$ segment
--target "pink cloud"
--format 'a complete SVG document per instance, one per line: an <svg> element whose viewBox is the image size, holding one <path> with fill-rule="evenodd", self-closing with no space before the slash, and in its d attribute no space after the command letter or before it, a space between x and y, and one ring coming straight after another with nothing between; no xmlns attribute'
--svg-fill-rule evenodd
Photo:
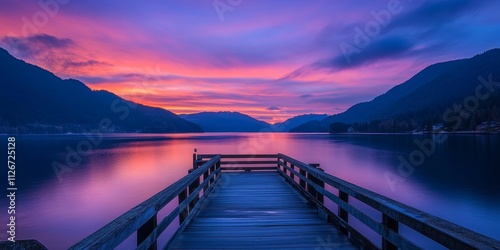
<svg viewBox="0 0 500 250"><path fill-rule="evenodd" d="M0 10L0 39L8 37L29 40L44 33L58 41L71 41L71 45L46 47L36 42L26 43L31 54L16 54L21 58L50 70L63 77L74 77L84 80L92 88L109 90L138 102L166 108L178 113L225 110L245 112L253 116L266 117L271 120L278 115L267 107L283 107L289 116L305 113L337 113L360 101L367 101L404 81L431 63L469 56L493 46L500 37L493 35L488 36L492 42L476 41L477 34L492 34L493 25L485 27L480 19L473 19L465 24L458 25L453 21L470 17L462 3L424 3L420 1L405 4L405 16L394 16L392 26L373 38L368 46L359 53L360 64L340 68L338 63L344 56L339 48L339 43L352 41L355 27L364 25L373 18L369 12L382 10L387 3L369 1L340 3L324 0L314 2L294 1L245 1L227 14L225 20L221 22L211 3L202 1L167 2L163 1L129 2L111 0L106 2L90 1L75 1L59 6L58 13L50 17L45 25L35 27L33 34L23 34L24 19L33 21L33 16L44 9L38 5L19 2L4 1ZM418 21L424 16L426 8L438 13L441 7L449 5L457 9L457 13L450 13L438 24ZM499 23L498 16L491 10L499 4L482 4L473 7L485 16L489 23ZM305 73L279 80L283 77L302 68L307 69ZM461 42L450 43L456 36L460 32ZM469 27L471 34L462 30L463 26ZM442 32L436 31L436 26L442 27ZM397 44L399 50L390 50Z"/></svg>

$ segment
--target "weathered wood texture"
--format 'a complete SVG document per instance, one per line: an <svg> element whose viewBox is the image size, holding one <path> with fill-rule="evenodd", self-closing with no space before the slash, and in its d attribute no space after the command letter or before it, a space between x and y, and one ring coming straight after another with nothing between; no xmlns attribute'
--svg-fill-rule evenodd
<svg viewBox="0 0 500 250"><path fill-rule="evenodd" d="M278 172L303 194L307 198L328 216L328 220L341 228L343 232L348 232L352 241L360 243L366 248L378 248L349 224L348 215L355 217L382 237L382 249L421 249L418 245L398 233L399 223L403 224L425 236L450 249L500 249L500 241L488 237L396 201L323 172L309 165L282 154L278 154ZM348 202L350 196L381 212L382 216L382 223L367 215ZM335 203L340 207L337 215L324 206L322 201L309 190L312 189ZM338 196L324 188L323 183L339 190ZM301 180L296 183L289 174L293 174ZM314 180L322 181L322 185L318 185ZM294 168L300 169L298 173Z"/></svg>
<svg viewBox="0 0 500 250"><path fill-rule="evenodd" d="M380 242L383 249L421 249L418 245L399 234L399 224L403 224L450 249L500 249L500 241L482 235L355 185L323 172L319 169L282 154L274 155L193 155L193 170L186 176L116 219L75 245L70 249L111 249L117 246L133 232L137 231L138 249L155 249L158 236L178 217L181 223L178 229L164 248L187 249L324 249L356 249L352 242L365 249L379 249L378 244L373 243L351 225L349 216L356 218L381 236ZM366 214L349 201L351 197L381 212L381 219L375 219ZM158 211L178 196L180 204L167 216L161 220L156 219ZM325 206L324 198L339 205L336 213ZM338 195L328 191L329 186L338 189ZM226 159L239 159L233 161Z"/></svg>
<svg viewBox="0 0 500 250"><path fill-rule="evenodd" d="M174 244L172 249L291 249L357 249L349 240L334 227L328 224L318 216L317 210L308 206L306 201L288 184L275 172L241 172L237 173L223 173L219 182L220 188L216 188L201 205L201 209Z"/></svg>
<svg viewBox="0 0 500 250"><path fill-rule="evenodd" d="M226 171L242 171L275 171L276 169L277 158L277 154L253 154L255 155L245 154L238 155L230 154L224 154L226 155L221 155L221 159L225 159L219 163L222 165L221 170ZM201 165L205 163L209 160L215 155L212 154L201 154L197 156L195 165Z"/></svg>
<svg viewBox="0 0 500 250"><path fill-rule="evenodd" d="M138 249L156 249L156 239L168 226L176 218L181 215L181 227L188 224L197 211L192 202L198 200L202 201L209 192L205 193L200 197L199 192L205 188L212 189L220 175L220 155L217 155L210 160L173 184L148 199L120 216L86 238L69 248L73 250L88 249L113 249L130 236L133 232L138 231ZM163 207L178 196L181 196L180 203L168 216L164 218L156 225L156 219L152 219ZM200 184L200 176L204 176L207 171L209 171L208 179L206 179ZM182 215L181 212L187 210L186 214ZM189 190L188 194L185 190Z"/></svg>

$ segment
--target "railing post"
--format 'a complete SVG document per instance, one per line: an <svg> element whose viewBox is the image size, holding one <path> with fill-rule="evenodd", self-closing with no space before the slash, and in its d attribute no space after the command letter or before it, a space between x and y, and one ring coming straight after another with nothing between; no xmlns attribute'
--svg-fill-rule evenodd
<svg viewBox="0 0 500 250"><path fill-rule="evenodd" d="M399 224L398 221L395 220L385 214L383 214L382 221L382 223L385 229L388 230L390 229L398 233L399 228ZM385 250L396 250L399 248L384 238L382 240L382 249Z"/></svg>
<svg viewBox="0 0 500 250"><path fill-rule="evenodd" d="M277 170L279 174L279 170L281 169L280 162L280 157L281 156L277 155Z"/></svg>
<svg viewBox="0 0 500 250"><path fill-rule="evenodd" d="M314 197L316 197L316 191L313 186L308 183L307 184L307 192L313 196ZM312 181L314 182L314 178L315 179L311 174L307 173L307 178Z"/></svg>
<svg viewBox="0 0 500 250"><path fill-rule="evenodd" d="M347 223L348 223L348 212L345 210L339 205L338 208L338 215L340 218L341 219ZM349 198L348 194L340 190L339 191L339 199L347 203L348 203ZM341 232L342 232L347 235L348 233L347 228L345 228L341 227Z"/></svg>
<svg viewBox="0 0 500 250"><path fill-rule="evenodd" d="M210 169L208 169L204 172L203 177L203 181L207 180L210 174ZM204 192L208 189L211 184L210 181L209 182L203 189Z"/></svg>
<svg viewBox="0 0 500 250"><path fill-rule="evenodd" d="M304 189L306 189L306 181L302 179L301 178L299 183L301 188L302 187ZM299 172L302 176L307 177L307 174L305 170L301 169L300 168Z"/></svg>
<svg viewBox="0 0 500 250"><path fill-rule="evenodd" d="M221 164L220 160L218 161L217 161L216 165L215 170L217 170L221 168ZM217 175L217 176L221 175L222 172L220 171Z"/></svg>
<svg viewBox="0 0 500 250"><path fill-rule="evenodd" d="M292 171L290 171L290 176L293 181L294 179L294 175ZM296 170L294 168L294 164L290 163L290 167L292 170Z"/></svg>
<svg viewBox="0 0 500 250"><path fill-rule="evenodd" d="M140 227L137 231L137 246L139 246L153 231L156 228L157 224L157 214L156 214L152 217ZM157 241L156 241L147 249L152 250L156 250L157 248Z"/></svg>
<svg viewBox="0 0 500 250"><path fill-rule="evenodd" d="M288 172L287 168L283 167L283 172L284 170L285 175L287 175L287 170ZM282 160L284 161L284 165L287 166L288 166L288 162L286 160Z"/></svg>
<svg viewBox="0 0 500 250"><path fill-rule="evenodd" d="M209 171L210 169L210 174L216 171L217 169L217 164L213 164L215 165L210 166ZM209 182L210 187L215 181L215 177L217 176L214 176Z"/></svg>
<svg viewBox="0 0 500 250"><path fill-rule="evenodd" d="M198 160L196 152L197 152L197 151L196 147L194 150L193 157L193 165L192 169L197 169L198 165L197 158Z"/></svg>
<svg viewBox="0 0 500 250"><path fill-rule="evenodd" d="M308 184L307 187L307 191L314 197L322 204L324 204L324 196L318 192L317 191L314 187ZM323 188L324 188L324 182L318 179L312 175L308 173L307 176L307 178L311 180L314 183L318 185ZM309 164L310 166L315 168L319 170L320 171L325 171L319 167L321 165L319 164Z"/></svg>
<svg viewBox="0 0 500 250"><path fill-rule="evenodd" d="M191 195L194 191L200 184L200 178L198 177L197 179L192 182L189 186L189 193L187 194ZM190 202L189 206L189 210L191 213L192 208L195 206L199 199L199 194ZM195 170L193 169L191 169L187 172L190 173Z"/></svg>
<svg viewBox="0 0 500 250"><path fill-rule="evenodd" d="M182 225L186 218L188 217L189 213L189 206L185 206L187 207L179 214L179 225ZM183 191L179 193L178 197L179 203L180 205L187 197L187 189L184 189Z"/></svg>

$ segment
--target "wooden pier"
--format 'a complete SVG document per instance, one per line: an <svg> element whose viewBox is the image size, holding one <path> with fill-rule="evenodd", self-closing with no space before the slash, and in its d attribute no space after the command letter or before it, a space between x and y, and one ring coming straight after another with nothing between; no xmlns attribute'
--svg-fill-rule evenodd
<svg viewBox="0 0 500 250"><path fill-rule="evenodd" d="M329 225L317 215L317 211L306 205L306 200L295 191L276 173L254 172L243 172L241 173L225 173L221 177L221 182L228 183L218 194L205 200L202 209L180 235L178 240L173 243L173 249L237 249L245 248L250 249L254 248L313 249L320 246L338 249L357 249L338 229Z"/></svg>
<svg viewBox="0 0 500 250"><path fill-rule="evenodd" d="M137 231L137 249L158 249L157 239L169 225L178 221L180 226L161 249L422 249L419 244L408 239L398 231L401 224L447 248L454 249L500 249L500 242L360 187L323 172L317 164L307 164L282 154L254 155L214 155L193 155L193 169L184 177L119 217L75 245L70 249L113 249ZM369 239L352 224L353 217L379 235L379 240ZM167 204L177 199L179 205L159 221L158 212ZM360 202L378 212L379 216L367 215L361 208L357 207ZM333 211L331 204L336 204L336 211ZM355 198L358 202L353 203L349 200Z"/></svg>

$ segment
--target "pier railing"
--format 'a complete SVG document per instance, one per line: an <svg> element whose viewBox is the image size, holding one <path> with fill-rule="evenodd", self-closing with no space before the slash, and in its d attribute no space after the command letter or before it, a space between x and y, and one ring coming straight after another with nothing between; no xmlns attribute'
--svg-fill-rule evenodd
<svg viewBox="0 0 500 250"><path fill-rule="evenodd" d="M420 249L422 248L399 233L399 225L405 225L424 236L450 249L500 249L500 242L409 206L345 181L322 171L314 167L282 154L278 154L278 172L304 196L322 212L327 221L337 226L356 244L366 249L379 249L379 247L358 231L349 223L349 216L352 216L377 233L382 239L382 249ZM381 215L381 220L376 220L360 210L348 201L351 197L379 211ZM324 202L325 197L338 205L338 211L334 212L327 207ZM326 185L338 190L338 195L328 191Z"/></svg>
<svg viewBox="0 0 500 250"><path fill-rule="evenodd" d="M247 154L220 154L221 160L221 170L228 171L270 171L276 171L277 154L253 154L255 155ZM210 154L200 154L198 155L194 155L194 167L202 165L215 156L216 155Z"/></svg>
<svg viewBox="0 0 500 250"><path fill-rule="evenodd" d="M157 237L178 217L180 224L179 229L175 235L171 238L171 241L175 240L178 235L189 223L196 213L201 203L207 196L213 188L219 178L221 173L220 163L220 155L214 155L211 159L195 169L191 170L189 174L155 195L133 208L72 247L69 249L112 249L118 246L131 235L137 231L137 249L157 249ZM163 207L176 198L179 198L179 205L157 224L157 214Z"/></svg>
<svg viewBox="0 0 500 250"><path fill-rule="evenodd" d="M500 242L396 201L345 181L322 171L317 164L307 164L282 154L240 155L231 155L209 154L199 155L193 154L193 167L186 176L125 213L78 243L69 249L112 249L118 246L137 231L137 249L157 249L157 238L178 217L180 226L164 247L168 250L200 209L202 202L214 188L223 171L277 171L313 205L317 208L326 221L338 227L354 243L364 249L379 249L381 248L356 229L349 220L350 216L357 219L380 236L382 249L422 249L419 245L413 242L400 233L399 226L404 225L426 237L450 249L500 249ZM158 212L177 197L179 205L158 223ZM355 199L378 211L381 217L376 219L362 211L351 199ZM337 211L333 212L325 198L338 205Z"/></svg>

